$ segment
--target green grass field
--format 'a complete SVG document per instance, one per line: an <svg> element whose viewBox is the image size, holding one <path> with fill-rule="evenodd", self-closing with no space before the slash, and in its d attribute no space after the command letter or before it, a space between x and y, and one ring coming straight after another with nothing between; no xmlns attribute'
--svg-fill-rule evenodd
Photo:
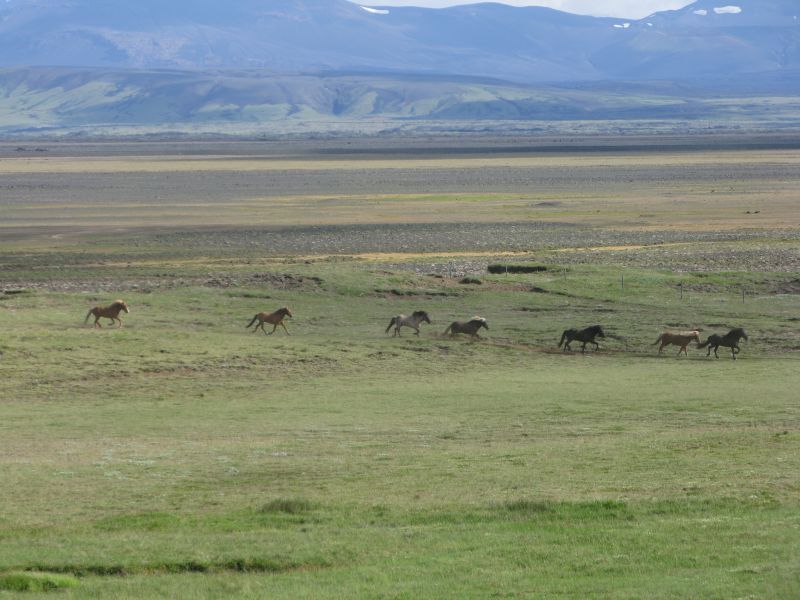
<svg viewBox="0 0 800 600"><path fill-rule="evenodd" d="M433 276L411 265L445 265L453 256L419 253L350 257L269 257L252 250L239 261L224 247L190 248L133 246L137 233L118 238L5 241L3 248L4 285L0 308L0 596L79 598L788 598L800 596L800 338L796 271L712 271L688 273L608 264L560 264L557 248L530 258L551 270L536 274L478 275L481 285L459 284L459 277ZM701 328L704 334L742 325L751 337L736 362L721 349L719 361L694 348L679 359L671 347L660 357L652 344L663 330ZM555 347L563 329L596 323L607 329L601 352L564 353ZM123 297L132 308L120 329L82 324L88 308ZM295 317L270 337L244 328L255 312L290 305ZM475 314L487 317L490 329L479 342L440 336L449 322ZM399 339L383 333L391 316L426 309L434 320L415 338L407 328ZM797 241L765 240L756 243L796 253ZM701 248L688 244L674 250L682 255ZM730 245L746 249L757 242L741 241Z"/></svg>

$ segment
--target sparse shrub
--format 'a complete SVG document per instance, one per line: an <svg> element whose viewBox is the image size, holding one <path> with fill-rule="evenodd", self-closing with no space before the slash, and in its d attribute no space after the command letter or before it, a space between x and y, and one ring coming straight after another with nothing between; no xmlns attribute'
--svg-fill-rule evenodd
<svg viewBox="0 0 800 600"><path fill-rule="evenodd" d="M72 576L57 574L37 572L17 572L0 575L0 590L19 592L25 591L42 592L74 587L78 585L78 579Z"/></svg>
<svg viewBox="0 0 800 600"><path fill-rule="evenodd" d="M265 513L276 513L299 514L309 512L314 508L312 503L303 499L276 499L267 503L261 507L260 512Z"/></svg>

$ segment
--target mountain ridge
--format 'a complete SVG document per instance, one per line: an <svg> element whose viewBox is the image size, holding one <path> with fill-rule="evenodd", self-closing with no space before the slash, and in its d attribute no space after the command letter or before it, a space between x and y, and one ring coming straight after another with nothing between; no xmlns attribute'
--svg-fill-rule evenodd
<svg viewBox="0 0 800 600"><path fill-rule="evenodd" d="M48 66L197 69L230 68L261 68L281 72L345 70L375 72L412 72L488 76L525 83L655 78L684 78L788 69L800 66L800 9L789 0L739 0L736 5L700 0L680 10L659 12L639 21L577 15L542 7L519 7L490 3L435 9L403 7L364 7L346 0L238 0L224 5L214 0L114 0L9 0L0 7L0 66Z"/></svg>

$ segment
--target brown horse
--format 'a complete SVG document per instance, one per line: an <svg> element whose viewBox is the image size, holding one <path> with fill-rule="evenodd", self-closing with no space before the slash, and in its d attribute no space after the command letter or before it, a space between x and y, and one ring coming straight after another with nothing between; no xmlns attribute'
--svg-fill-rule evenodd
<svg viewBox="0 0 800 600"><path fill-rule="evenodd" d="M260 326L265 335L270 335L276 331L278 325L282 326L286 333L290 335L283 322L284 318L293 316L289 308L283 307L271 313L261 312L256 314L246 327L249 328L253 323L258 322L252 332L255 333ZM273 329L270 333L265 332L264 323L273 324Z"/></svg>
<svg viewBox="0 0 800 600"><path fill-rule="evenodd" d="M653 345L660 343L659 354L661 354L665 346L672 345L679 346L678 356L682 352L688 356L686 348L691 341L694 340L699 344L700 343L699 332L695 330L687 332L677 333L668 332L662 333Z"/></svg>
<svg viewBox="0 0 800 600"><path fill-rule="evenodd" d="M476 316L467 322L454 322L444 331L443 335L447 335L449 333L451 337L455 337L456 335L461 333L470 335L474 338L481 339L477 332L482 328L489 329L488 324L485 318Z"/></svg>
<svg viewBox="0 0 800 600"><path fill-rule="evenodd" d="M116 321L118 322L118 326L121 327L122 323L119 313L123 311L127 313L131 312L128 306L123 300L117 300L107 307L96 306L88 311L84 323L85 325L93 314L95 318L94 327L102 327L99 322L100 318L107 318L111 320L110 327Z"/></svg>

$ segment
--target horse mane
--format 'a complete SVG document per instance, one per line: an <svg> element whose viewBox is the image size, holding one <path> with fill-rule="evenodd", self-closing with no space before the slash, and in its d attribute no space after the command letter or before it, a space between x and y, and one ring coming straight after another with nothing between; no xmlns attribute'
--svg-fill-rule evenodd
<svg viewBox="0 0 800 600"><path fill-rule="evenodd" d="M478 316L473 316L470 320L470 322L474 322L477 321L482 322L486 322L486 318Z"/></svg>
<svg viewBox="0 0 800 600"><path fill-rule="evenodd" d="M428 316L426 311L422 310L418 311L414 311L412 315L413 316Z"/></svg>

